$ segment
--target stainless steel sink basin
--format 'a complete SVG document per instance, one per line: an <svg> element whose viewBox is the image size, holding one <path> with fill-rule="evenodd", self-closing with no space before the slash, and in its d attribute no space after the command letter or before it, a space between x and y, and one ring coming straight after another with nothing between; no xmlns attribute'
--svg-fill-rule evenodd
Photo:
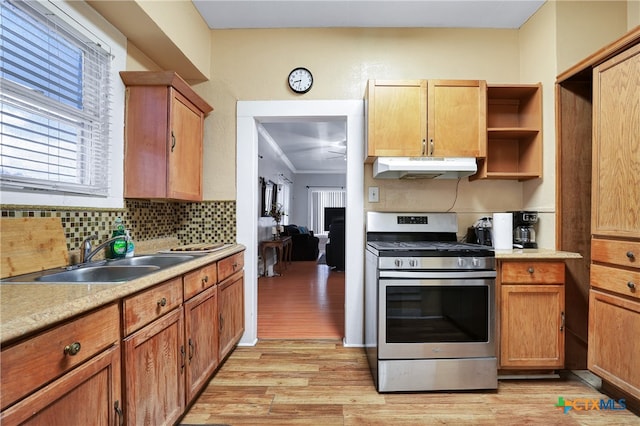
<svg viewBox="0 0 640 426"><path fill-rule="evenodd" d="M92 266L44 275L36 278L35 281L44 282L86 283L87 282L119 282L128 281L159 270L159 266L150 265L138 266L122 266Z"/></svg>
<svg viewBox="0 0 640 426"><path fill-rule="evenodd" d="M194 259L194 256L186 255L167 255L159 254L157 255L146 255L134 257L115 260L109 262L109 265L129 265L133 266L142 265L149 265L161 267L166 267L171 266Z"/></svg>

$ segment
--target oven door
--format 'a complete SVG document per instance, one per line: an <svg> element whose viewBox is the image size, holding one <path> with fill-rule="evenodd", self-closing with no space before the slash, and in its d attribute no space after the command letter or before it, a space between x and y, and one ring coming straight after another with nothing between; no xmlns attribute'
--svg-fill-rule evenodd
<svg viewBox="0 0 640 426"><path fill-rule="evenodd" d="M495 357L495 271L488 271L489 277L477 278L478 272L467 274L476 278L462 278L464 273L451 272L452 278L446 278L447 273L438 273L441 278L398 278L380 277L378 289L378 359L387 359L474 358L481 357Z"/></svg>

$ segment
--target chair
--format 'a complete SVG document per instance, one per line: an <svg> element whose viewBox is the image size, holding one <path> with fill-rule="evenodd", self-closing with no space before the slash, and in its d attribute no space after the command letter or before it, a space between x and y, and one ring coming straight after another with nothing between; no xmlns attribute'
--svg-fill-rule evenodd
<svg viewBox="0 0 640 426"><path fill-rule="evenodd" d="M314 236L313 232L304 227L295 225L286 225L283 235L292 237L292 254L291 261L302 261L317 260L319 253L319 238Z"/></svg>
<svg viewBox="0 0 640 426"><path fill-rule="evenodd" d="M345 271L345 224L344 219L340 218L331 223L329 231L329 240L325 247L327 264L334 269L341 271Z"/></svg>

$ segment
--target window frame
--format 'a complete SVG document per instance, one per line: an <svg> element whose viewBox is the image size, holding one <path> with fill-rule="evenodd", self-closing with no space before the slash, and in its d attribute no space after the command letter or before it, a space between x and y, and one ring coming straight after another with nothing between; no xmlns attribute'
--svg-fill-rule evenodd
<svg viewBox="0 0 640 426"><path fill-rule="evenodd" d="M25 205L102 208L124 208L123 189L124 129L124 112L125 88L119 76L119 71L126 69L127 52L126 48L127 42L126 37L122 34L84 1L44 1L38 0L38 4L46 9L87 37L108 46L112 56L112 61L109 78L112 89L111 117L109 122L110 130L110 140L108 146L109 163L108 178L108 192L106 196L53 191L45 189L34 189L3 187L0 196L3 205Z"/></svg>

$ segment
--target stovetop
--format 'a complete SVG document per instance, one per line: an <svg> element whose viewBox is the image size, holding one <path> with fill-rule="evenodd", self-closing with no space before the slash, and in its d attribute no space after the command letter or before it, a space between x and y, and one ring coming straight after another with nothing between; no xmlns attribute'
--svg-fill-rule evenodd
<svg viewBox="0 0 640 426"><path fill-rule="evenodd" d="M449 241L368 241L369 248L374 250L378 256L400 256L423 257L432 257L471 256L494 257L493 247L468 243Z"/></svg>

